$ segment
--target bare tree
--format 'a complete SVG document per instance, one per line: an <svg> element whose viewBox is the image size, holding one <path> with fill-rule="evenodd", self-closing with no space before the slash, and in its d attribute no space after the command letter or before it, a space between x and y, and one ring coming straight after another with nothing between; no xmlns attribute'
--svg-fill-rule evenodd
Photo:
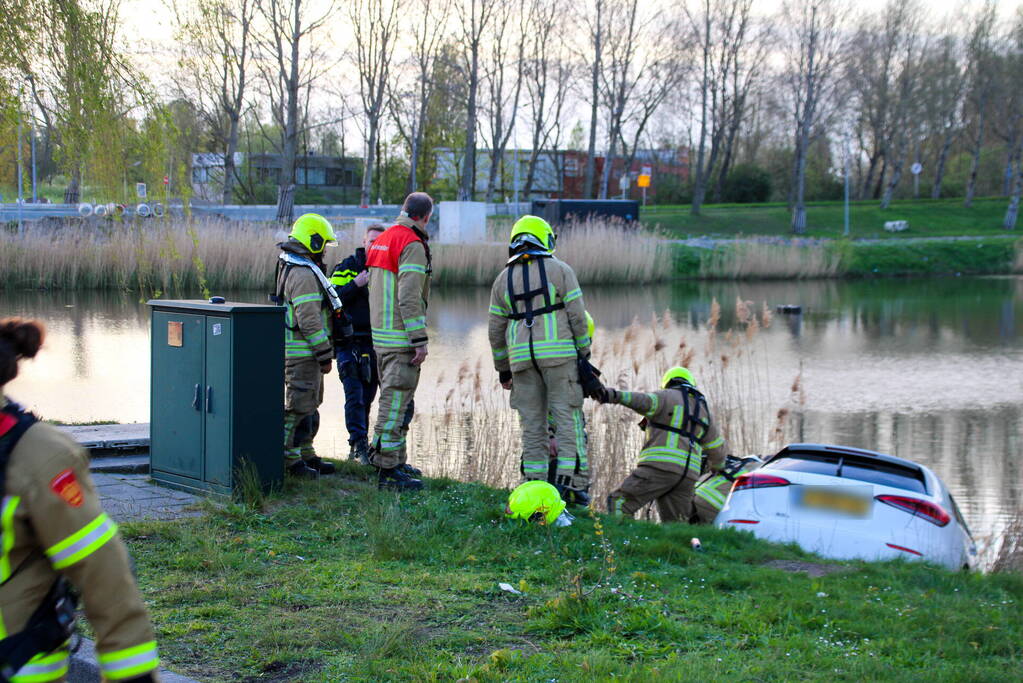
<svg viewBox="0 0 1023 683"><path fill-rule="evenodd" d="M173 6L178 24L178 34L183 53L179 62L185 73L183 96L192 95L224 158L223 203L232 203L237 173L234 156L238 148L239 125L244 111L252 52L251 39L256 10L256 0L195 0L189 3L174 0Z"/></svg>
<svg viewBox="0 0 1023 683"><path fill-rule="evenodd" d="M913 0L893 0L888 7L898 14L901 29L897 38L897 76L895 84L895 105L893 113L891 134L885 142L885 157L891 159L892 171L881 200L881 209L889 207L902 175L919 110L921 82L918 76L922 38L919 34L920 6Z"/></svg>
<svg viewBox="0 0 1023 683"><path fill-rule="evenodd" d="M407 13L417 17L411 28L413 48L407 64L407 72L411 74L411 83L401 83L398 78L392 79L389 100L392 114L400 135L409 147L410 155L407 191L412 192L419 188L419 161L423 151L429 105L437 84L434 79L435 66L440 52L442 33L437 27L443 25L450 10L450 0L416 0Z"/></svg>
<svg viewBox="0 0 1023 683"><path fill-rule="evenodd" d="M366 124L366 148L360 202L364 207L370 204L376 160L375 156L382 117L385 111L393 57L396 49L400 20L408 8L405 0L351 0L348 9L354 35L356 67L359 75L359 88Z"/></svg>
<svg viewBox="0 0 1023 683"><path fill-rule="evenodd" d="M968 93L967 102L974 134L971 167L967 182L964 203L965 207L971 207L976 190L976 184L987 121L988 110L995 93L993 40L996 17L996 5L992 0L988 0L978 11L971 29L968 46Z"/></svg>
<svg viewBox="0 0 1023 683"><path fill-rule="evenodd" d="M586 31L588 42L587 48L583 52L583 62L589 61L589 91L587 101L590 111L590 120L583 192L585 198L593 198L596 175L596 144L601 95L601 82L604 65L604 54L608 28L608 0L593 0L592 6L588 5L582 14L582 23Z"/></svg>
<svg viewBox="0 0 1023 683"><path fill-rule="evenodd" d="M958 35L950 31L937 40L922 63L919 76L921 80L922 94L926 109L925 117L931 129L939 138L931 195L932 200L940 198L948 157L952 146L962 129L961 124L965 78L962 42Z"/></svg>
<svg viewBox="0 0 1023 683"><path fill-rule="evenodd" d="M536 172L540 154L545 149L551 149L556 152L561 135L562 117L569 91L569 84L574 71L564 52L564 44L558 34L566 7L565 0L532 0L530 11L533 39L530 43L524 74L529 100L531 131L531 149L528 161L524 192L526 199L531 195L536 178Z"/></svg>
<svg viewBox="0 0 1023 683"><path fill-rule="evenodd" d="M762 49L755 43L752 16L752 0L703 0L698 11L685 7L685 15L698 52L700 71L698 82L699 113L696 161L693 176L693 197L690 212L699 216L715 167L723 150L727 156L719 171L719 189L723 184L736 134L745 114L748 96L762 64ZM751 43L755 46L749 55Z"/></svg>
<svg viewBox="0 0 1023 683"><path fill-rule="evenodd" d="M787 17L787 35L782 42L788 46L787 63L784 77L789 89L790 111L795 127L795 152L793 161L794 197L792 224L793 231L800 235L806 230L805 181L807 157L811 143L822 131L822 126L829 120L837 103L836 93L842 52L841 33L845 13L836 0L787 0L783 5L782 13Z"/></svg>
<svg viewBox="0 0 1023 683"><path fill-rule="evenodd" d="M499 4L490 0L465 0L459 4L458 16L460 27L460 36L468 82L466 137L464 148L464 158L457 198L461 201L472 201L475 194L476 170L476 135L478 108L478 96L480 77L480 55L483 44L483 36L490 22L494 20Z"/></svg>
<svg viewBox="0 0 1023 683"><path fill-rule="evenodd" d="M489 148L489 170L485 196L488 203L493 201L498 175L502 169L505 150L514 129L522 90L529 15L522 0L493 0L499 7L503 20L492 22L484 37L488 49L484 51L483 68L483 80L486 85L485 94L486 98L482 107L487 119L487 133Z"/></svg>
<svg viewBox="0 0 1023 683"><path fill-rule="evenodd" d="M313 84L330 66L312 43L311 36L324 26L334 10L333 0L322 5L320 10L312 19L308 0L256 0L264 24L257 40L262 52L259 67L269 100L272 118L280 132L281 171L279 181L277 216L279 222L290 223L292 219L298 147L302 123L301 110L308 106L308 96Z"/></svg>
<svg viewBox="0 0 1023 683"><path fill-rule="evenodd" d="M1017 9L1014 25L1008 41L1004 62L1002 82L1004 87L1001 96L1011 132L1007 135L1013 148L1010 152L1011 176L1012 181L1009 201L1002 227L1007 230L1014 230L1016 226L1023 189L1023 93L1018 85L1023 82L1023 5Z"/></svg>

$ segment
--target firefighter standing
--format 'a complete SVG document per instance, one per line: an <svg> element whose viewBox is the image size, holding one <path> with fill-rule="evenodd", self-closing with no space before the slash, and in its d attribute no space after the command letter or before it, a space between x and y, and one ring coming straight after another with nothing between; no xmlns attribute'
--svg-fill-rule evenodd
<svg viewBox="0 0 1023 683"><path fill-rule="evenodd" d="M704 457L712 473L720 472L725 460L725 443L712 420L705 398L696 388L694 377L685 367L674 367L665 373L661 383L662 390L649 393L632 392L606 388L606 402L621 404L644 416L643 425L646 436L637 467L608 498L608 511L613 514L633 515L649 501L656 501L662 522L688 521L692 512L694 486L700 474Z"/></svg>
<svg viewBox="0 0 1023 683"><path fill-rule="evenodd" d="M74 599L68 591L68 580L82 593L86 615L95 633L99 667L105 681L155 681L159 662L154 633L133 576L129 557L114 521L103 512L89 473L89 458L75 442L53 426L41 422L5 398L0 398L0 490L3 494L0 527L0 679L20 683L64 681L69 665L68 639L73 628ZM0 388L16 376L18 359L35 357L43 339L43 328L36 322L8 319L0 320Z"/></svg>
<svg viewBox="0 0 1023 683"><path fill-rule="evenodd" d="M331 307L327 299L329 283L323 273L323 252L326 246L337 241L332 227L326 219L316 214L304 214L296 220L287 240L277 245L283 251L277 264L276 283L277 302L285 306L285 384L284 455L286 472L292 476L314 478L321 474L333 474L335 466L317 457L313 448L313 439L318 429L319 418L318 409L323 399L323 375L331 371L333 356L333 347L331 341Z"/></svg>
<svg viewBox="0 0 1023 683"><path fill-rule="evenodd" d="M368 423L372 404L378 390L377 359L372 345L368 286L369 274L366 264L366 252L385 229L381 224L372 224L367 229L363 238L363 246L334 267L331 279L345 308L346 315L351 324L351 334L344 334L343 326L335 323L334 340L338 372L345 394L344 413L350 448L349 458L368 465Z"/></svg>
<svg viewBox="0 0 1023 683"><path fill-rule="evenodd" d="M378 470L378 484L404 491L422 488L418 470L407 463L406 440L409 425L414 414L414 395L419 382L421 366L428 354L428 342L426 312L432 270L426 228L433 210L433 201L427 193L417 192L408 195L396 224L384 231L371 245L367 259L370 274L369 289L372 343L377 355L380 390L377 419L370 451L370 461Z"/></svg>
<svg viewBox="0 0 1023 683"><path fill-rule="evenodd" d="M547 425L548 410L552 416L558 440L558 461L554 484L568 503L588 504L589 473L587 458L585 424L582 409L584 394L580 379L580 362L590 356L590 342L582 293L574 271L566 264L554 257L555 236L549 224L538 216L522 216L511 230L508 264L494 282L490 303L488 336L496 369L503 387L511 391L510 404L519 414L522 433L521 471L526 480L547 480L550 446Z"/></svg>

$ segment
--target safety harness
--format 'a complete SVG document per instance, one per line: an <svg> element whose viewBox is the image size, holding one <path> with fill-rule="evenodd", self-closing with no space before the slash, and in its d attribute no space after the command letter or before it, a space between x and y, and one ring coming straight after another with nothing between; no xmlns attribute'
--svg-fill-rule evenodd
<svg viewBox="0 0 1023 683"><path fill-rule="evenodd" d="M326 295L334 317L342 321L341 327L345 335L351 334L351 323L344 311L342 303L335 287L315 263L311 260L289 252L282 252L276 264L275 273L275 280L277 287L274 294L268 296L271 302L281 306L286 305L287 300L284 296L284 289L291 270L296 267L305 267L311 270ZM286 327L293 332L298 331L299 328L297 324ZM281 277L282 267L285 275Z"/></svg>
<svg viewBox="0 0 1023 683"><path fill-rule="evenodd" d="M511 312L507 317L511 320L524 320L528 335L531 362L538 374L542 375L535 356L533 326L535 317L565 309L564 302L552 302L549 284L545 266L545 259L552 257L549 253L537 252L527 252L515 256L510 261L507 271L507 291ZM535 259L538 266L540 283L538 288L530 290L529 264L531 259ZM516 294L514 286L514 270L516 265L521 266L523 291ZM543 294L545 306L534 309L532 303L533 297ZM523 301L524 309L521 313L516 304Z"/></svg>
<svg viewBox="0 0 1023 683"><path fill-rule="evenodd" d="M710 429L710 413L704 395L689 384L678 384L667 387L679 391L682 395L681 405L683 412L683 418L679 427L657 422L649 421L649 426L677 434L685 438L691 443L698 443L700 438ZM689 396L693 398L694 411L691 413L689 409ZM683 476L688 475L689 460L687 456L685 470ZM701 430L698 437L696 432L697 428Z"/></svg>
<svg viewBox="0 0 1023 683"><path fill-rule="evenodd" d="M23 630L0 641L0 683L7 683L27 663L36 655L48 653L63 645L75 631L77 599L65 577L59 576L52 585L47 594L28 620ZM9 403L0 410L0 494L6 490L6 472L11 454L20 439L38 420L32 413L25 411L17 404ZM6 585L33 557L29 557L0 586Z"/></svg>

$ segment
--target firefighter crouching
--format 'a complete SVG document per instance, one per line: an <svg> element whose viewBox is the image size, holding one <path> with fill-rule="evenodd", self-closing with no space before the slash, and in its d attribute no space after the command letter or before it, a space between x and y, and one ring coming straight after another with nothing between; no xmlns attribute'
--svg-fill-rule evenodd
<svg viewBox="0 0 1023 683"><path fill-rule="evenodd" d="M331 337L332 315L342 315L340 302L336 300L333 289L323 272L323 253L326 246L337 241L332 227L326 219L316 214L304 214L296 220L287 241L277 244L281 251L276 270L276 302L285 306L285 389L284 446L285 471L292 476L310 478L334 473L336 466L319 458L313 448L313 441L319 426L318 408L323 399L323 375L330 372L334 355Z"/></svg>
<svg viewBox="0 0 1023 683"><path fill-rule="evenodd" d="M502 387L511 391L510 404L519 414L522 436L521 473L526 480L547 480L550 449L548 411L552 417L557 437L557 465L554 484L568 503L588 505L589 474L585 425L582 409L584 394L579 371L590 355L590 341L582 292L572 267L554 257L555 235L547 222L537 216L523 216L514 224L510 236L508 264L494 282L490 301L488 335L494 362Z"/></svg>
<svg viewBox="0 0 1023 683"><path fill-rule="evenodd" d="M370 450L370 462L378 469L378 486L402 490L422 489L419 470L407 463L406 440L409 426L414 414L414 395L419 383L421 366L428 354L428 341L426 312L429 296L432 269L426 229L433 211L433 201L427 193L415 192L407 196L398 220L372 243L367 259L370 275L369 290L372 342L377 355L380 387L377 418Z"/></svg>
<svg viewBox="0 0 1023 683"><path fill-rule="evenodd" d="M725 461L725 443L712 419L704 396L698 391L692 374L685 367L674 367L666 372L662 379L660 391L643 393L606 388L605 402L621 404L644 416L642 425L646 436L637 467L607 498L608 511L613 514L631 516L649 502L656 501L662 522L689 521L692 511L694 490L705 457L710 471L715 474L721 471Z"/></svg>
<svg viewBox="0 0 1023 683"><path fill-rule="evenodd" d="M99 667L105 681L156 681L159 662L154 633L134 579L128 554L113 520L102 511L89 471L89 458L75 442L53 426L41 422L5 398L0 398L0 490L3 494L0 521L0 681L39 683L65 680L69 663L68 640L73 630L76 598L69 590L69 582L83 595L85 613L95 632ZM34 321L0 319L0 388L16 376L18 359L35 357L43 339L43 327Z"/></svg>

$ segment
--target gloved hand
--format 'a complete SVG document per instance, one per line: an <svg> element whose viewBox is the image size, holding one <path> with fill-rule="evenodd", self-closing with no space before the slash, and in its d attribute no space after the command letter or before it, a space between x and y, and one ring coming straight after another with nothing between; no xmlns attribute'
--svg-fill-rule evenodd
<svg viewBox="0 0 1023 683"><path fill-rule="evenodd" d="M601 396L604 396L606 402L606 392L604 387L599 378L601 374L599 370L590 364L588 360L580 357L577 362L579 381L582 387L584 395L589 398L599 400Z"/></svg>
<svg viewBox="0 0 1023 683"><path fill-rule="evenodd" d="M509 370L499 371L499 381L501 385L506 391L511 389L513 373Z"/></svg>
<svg viewBox="0 0 1023 683"><path fill-rule="evenodd" d="M605 386L601 386L600 391L593 398L602 404L606 404L611 402L613 389Z"/></svg>

